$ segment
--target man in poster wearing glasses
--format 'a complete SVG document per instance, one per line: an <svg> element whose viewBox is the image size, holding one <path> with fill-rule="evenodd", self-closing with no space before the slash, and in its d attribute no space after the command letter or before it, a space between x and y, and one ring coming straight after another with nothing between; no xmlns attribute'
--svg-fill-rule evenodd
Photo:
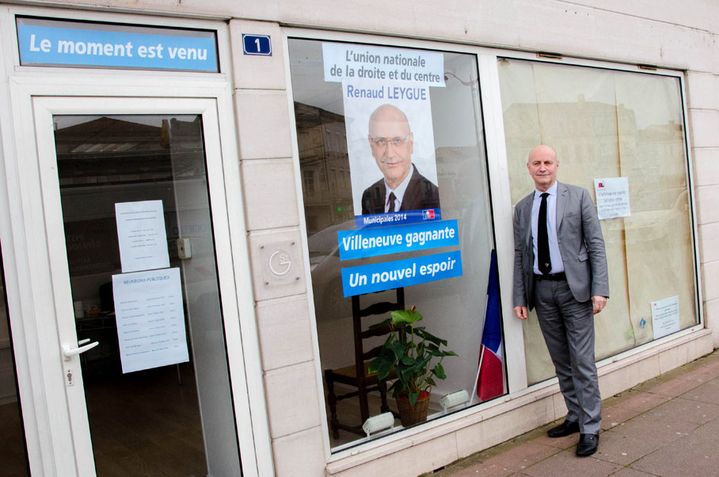
<svg viewBox="0 0 719 477"><path fill-rule="evenodd" d="M374 158L384 177L363 191L361 202L363 214L377 214L413 210L434 209L440 207L439 200L438 187L421 174L412 162L413 144L413 137L407 117L399 108L389 104L380 105L370 116L368 140Z"/></svg>

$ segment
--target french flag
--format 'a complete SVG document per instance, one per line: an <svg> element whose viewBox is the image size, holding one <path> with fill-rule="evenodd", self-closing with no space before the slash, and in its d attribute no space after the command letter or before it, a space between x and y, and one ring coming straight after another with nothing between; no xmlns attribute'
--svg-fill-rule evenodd
<svg viewBox="0 0 719 477"><path fill-rule="evenodd" d="M479 359L478 374L476 382L476 394L480 401L485 401L504 394L503 350L502 341L499 280L496 251L492 249L487 295L486 312Z"/></svg>

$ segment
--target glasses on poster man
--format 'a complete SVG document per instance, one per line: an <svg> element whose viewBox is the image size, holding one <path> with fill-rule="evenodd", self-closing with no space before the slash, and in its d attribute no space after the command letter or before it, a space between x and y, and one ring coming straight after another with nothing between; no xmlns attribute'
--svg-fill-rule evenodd
<svg viewBox="0 0 719 477"><path fill-rule="evenodd" d="M380 148L384 148L390 145L397 147L402 145L406 143L409 139L409 135L401 137L370 137L370 142L375 146Z"/></svg>

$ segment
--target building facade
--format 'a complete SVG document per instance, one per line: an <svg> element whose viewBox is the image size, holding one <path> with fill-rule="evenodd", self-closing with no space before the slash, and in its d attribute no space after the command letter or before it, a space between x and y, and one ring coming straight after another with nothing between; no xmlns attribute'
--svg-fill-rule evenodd
<svg viewBox="0 0 719 477"><path fill-rule="evenodd" d="M0 233L4 299L0 305L0 402L8 447L2 455L13 475L293 475L419 475L563 417L566 410L534 315L525 324L512 317L511 289L513 262L512 207L533 187L525 168L528 151L541 142L554 146L560 159L559 180L587 188L597 204L607 249L611 295L608 306L596 319L596 353L602 396L608 397L711 352L719 345L719 216L713 206L719 192L719 6L711 0L675 2L557 1L349 2L102 0L0 2ZM402 425L388 382L378 381L364 363L385 340L370 311L415 306L424 315L422 325L457 355L443 358L429 390L428 418ZM439 198L378 213L366 209L373 186L392 174L390 152L403 159ZM387 104L404 114L400 131L379 132L375 113ZM496 372L481 367L492 354Z"/></svg>

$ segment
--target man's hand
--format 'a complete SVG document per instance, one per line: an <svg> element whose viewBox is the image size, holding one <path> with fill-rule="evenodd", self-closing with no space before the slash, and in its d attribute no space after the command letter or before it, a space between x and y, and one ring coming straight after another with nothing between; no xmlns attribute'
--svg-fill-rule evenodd
<svg viewBox="0 0 719 477"><path fill-rule="evenodd" d="M603 296L592 296L593 312L595 315L599 313L603 310L606 305L607 301L607 298Z"/></svg>
<svg viewBox="0 0 719 477"><path fill-rule="evenodd" d="M525 306L515 306L513 309L516 317L521 320L526 320L528 317L528 308Z"/></svg>

